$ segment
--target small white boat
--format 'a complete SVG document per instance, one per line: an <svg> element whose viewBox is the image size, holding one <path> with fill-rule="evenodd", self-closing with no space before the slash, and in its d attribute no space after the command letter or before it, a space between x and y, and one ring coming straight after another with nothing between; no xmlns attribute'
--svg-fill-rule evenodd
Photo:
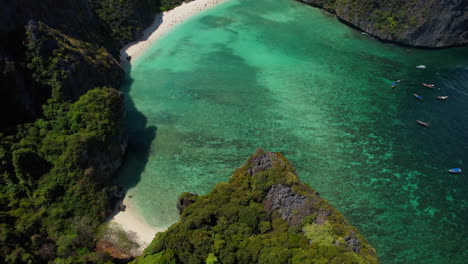
<svg viewBox="0 0 468 264"><path fill-rule="evenodd" d="M424 127L425 127L429 128L430 126L430 124L419 120L416 120L417 123Z"/></svg>
<svg viewBox="0 0 468 264"><path fill-rule="evenodd" d="M424 65L419 65L415 67L418 69L424 69L427 67Z"/></svg>
<svg viewBox="0 0 468 264"><path fill-rule="evenodd" d="M439 100L447 100L448 98L448 96L437 96L436 98Z"/></svg>

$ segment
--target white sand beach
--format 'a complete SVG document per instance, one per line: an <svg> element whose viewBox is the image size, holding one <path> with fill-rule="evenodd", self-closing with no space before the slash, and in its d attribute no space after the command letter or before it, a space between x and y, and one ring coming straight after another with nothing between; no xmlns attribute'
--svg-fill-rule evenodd
<svg viewBox="0 0 468 264"><path fill-rule="evenodd" d="M121 63L127 63L127 57L131 55L133 61L147 49L152 43L177 25L193 15L224 1L226 0L195 0L188 3L184 3L172 10L157 14L151 26L144 31L142 36L139 40L126 44L120 51ZM138 242L143 250L152 240L157 232L165 231L165 229L159 229L149 225L143 217L137 212L132 203L131 199L126 196L123 203L126 207L125 211L119 212L117 208L115 214L109 221L118 224L127 232L132 232L136 233Z"/></svg>
<svg viewBox="0 0 468 264"><path fill-rule="evenodd" d="M116 207L116 214L110 219L110 223L116 223L121 227L127 232L134 232L137 237L137 243L140 244L142 249L149 245L157 232L162 232L166 229L158 228L154 227L148 224L144 218L137 212L131 200L126 196L122 203L126 206L125 211L119 211Z"/></svg>
<svg viewBox="0 0 468 264"><path fill-rule="evenodd" d="M151 26L144 31L141 38L125 45L120 51L120 60L123 64L128 62L127 57L131 56L131 61L133 61L137 58L155 41L173 28L193 15L224 1L226 0L195 0L188 3L185 3L171 10L157 14Z"/></svg>

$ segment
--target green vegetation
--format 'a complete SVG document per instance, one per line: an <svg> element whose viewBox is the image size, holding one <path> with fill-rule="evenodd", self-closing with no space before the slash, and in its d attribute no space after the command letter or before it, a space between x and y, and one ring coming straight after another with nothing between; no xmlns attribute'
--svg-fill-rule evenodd
<svg viewBox="0 0 468 264"><path fill-rule="evenodd" d="M129 231L125 231L121 226L115 223L108 223L101 226L98 230L96 237L101 240L112 243L112 246L116 248L122 252L129 253L137 251L139 248L139 244L135 242L137 239L137 234L133 232Z"/></svg>
<svg viewBox="0 0 468 264"><path fill-rule="evenodd" d="M38 22L29 24L26 34L26 48L27 68L31 71L32 77L41 90L41 97L59 100L75 100L89 89L94 88L87 85L79 85L87 78L93 78L97 84L109 84L116 85L120 78L118 68L118 63L106 49L98 47L89 43L72 38L56 30L50 28L42 22ZM84 75L80 70L84 68L89 68L91 72L108 71L113 75L101 77L97 76ZM101 80L106 77L112 80Z"/></svg>
<svg viewBox="0 0 468 264"><path fill-rule="evenodd" d="M42 105L50 98L75 101L88 90L101 86L119 87L124 73L119 66L119 50L124 43L135 39L142 30L149 26L158 12L168 10L184 2L181 0L96 0L82 1L64 0L62 1L10 1L2 7L5 11L2 17L6 19L7 26L0 30L0 36L8 41L0 42L0 79L2 96L0 100L0 111L11 113L2 117L0 124L0 132L14 129L16 125L33 121L41 116Z"/></svg>
<svg viewBox="0 0 468 264"><path fill-rule="evenodd" d="M109 186L112 170L105 167L122 157L120 144L122 136L123 102L120 92L110 88L92 88L99 87L119 87L123 73L117 58L118 47L134 38L144 28L149 25L158 11L169 9L181 4L183 0L90 0L81 2L70 1L6 4L6 17L15 17L14 24L9 28L16 28L18 32L4 32L0 30L0 35L10 40L0 44L0 78L2 94L1 105L4 115L0 133L0 263L44 263L50 261L57 263L98 263L111 260L109 256L94 252L98 227L109 213L116 188ZM133 244L117 239L124 248L131 248Z"/></svg>
<svg viewBox="0 0 468 264"><path fill-rule="evenodd" d="M139 0L104 0L100 1L96 0L91 0L90 2L97 14L109 27L111 31L112 38L119 41L122 43L128 42L134 38L137 34L143 30L144 25L148 23L146 16L140 16L140 12L146 10L152 10L154 14L159 8L159 1Z"/></svg>
<svg viewBox="0 0 468 264"><path fill-rule="evenodd" d="M0 263L108 263L113 261L109 255L95 252L96 239L102 236L112 236L123 250L132 250L135 246L121 229L100 232L102 221L109 213L115 188L109 186L109 175L105 175L98 163L114 157L113 150L122 135L123 103L121 93L111 88L92 88L104 86L119 87L122 73L116 59L118 46L135 38L138 33L151 22L156 12L168 10L181 4L183 0L91 0L75 5L70 0L60 4L44 2L39 12L51 7L54 18L38 17L55 23L54 28L40 21L30 23L26 31L16 32L16 38L0 46L7 55L0 54L0 80L3 93L2 106L5 113L10 113L13 118L1 126L5 134L0 134ZM273 168L250 175L247 171L255 167L252 161L264 152L255 155L244 167L237 170L229 182L218 184L210 194L199 197L189 194L183 196L191 205L183 209L181 220L164 233L159 234L137 263L377 263L374 250L355 229L348 225L340 214L310 188L300 183L293 168L285 158L278 153ZM282 217L280 212L267 210L264 204L267 194L277 183L290 187L292 191L314 201L314 212L304 218L300 209L292 210L292 218L301 220L296 224ZM394 12L381 18L394 29L398 29L399 17ZM331 212L324 224L317 220L319 208ZM334 1L322 1L328 9L335 9L340 0ZM63 21L71 11L77 11L76 20ZM359 250L354 249L347 241L360 240ZM23 17L24 22L34 18L36 14L30 17ZM17 128L3 129L18 124ZM34 10L28 5L24 10ZM24 28L22 23L15 28ZM28 123L22 120L35 120Z"/></svg>
<svg viewBox="0 0 468 264"><path fill-rule="evenodd" d="M321 7L330 12L335 13L344 20L357 26L363 28L377 30L374 34L382 36L389 36L392 38L396 38L411 26L415 28L426 20L429 16L429 10L431 3L418 6L418 1L394 0L385 1L375 0L306 0L305 2Z"/></svg>
<svg viewBox="0 0 468 264"><path fill-rule="evenodd" d="M325 222L325 224L321 225L314 223L306 225L303 227L303 231L306 237L319 245L325 245L333 243L336 239L333 236L333 229L332 225L328 222Z"/></svg>
<svg viewBox="0 0 468 264"><path fill-rule="evenodd" d="M17 134L10 136L1 136L0 147L0 260L5 263L40 263L57 258L70 260L87 259L95 263L107 258L92 252L96 229L109 210L108 194L112 189L99 183L97 174L86 159L84 153L88 152L91 146L99 148L105 154L114 137L120 134L123 111L123 101L120 92L110 88L97 88L90 91L73 104L52 99L44 106L44 116L33 123L19 125Z"/></svg>
<svg viewBox="0 0 468 264"><path fill-rule="evenodd" d="M142 31L157 11L167 11L183 3L185 0L162 0L158 1L150 0L91 0L91 4L98 15L111 29L112 38L123 43L131 41L138 33Z"/></svg>
<svg viewBox="0 0 468 264"><path fill-rule="evenodd" d="M378 263L374 250L357 231L344 220L343 216L330 206L327 201L321 198L309 187L300 183L291 164L280 153L266 153L260 150L243 166L236 170L228 182L218 184L209 194L197 197L195 201L181 212L180 221L169 228L167 232L157 234L150 246L146 249L143 255L135 260L134 264L155 263L280 263ZM284 204L282 208L271 209L272 200L279 199L285 201L292 195L304 198L306 206L294 204L294 202ZM294 207L291 218L301 217L297 224L282 213ZM259 161L268 159L273 162L271 167L258 168ZM280 196L283 190L289 190L288 195ZM187 193L181 195L181 199L187 199ZM283 189L275 193L274 188Z"/></svg>

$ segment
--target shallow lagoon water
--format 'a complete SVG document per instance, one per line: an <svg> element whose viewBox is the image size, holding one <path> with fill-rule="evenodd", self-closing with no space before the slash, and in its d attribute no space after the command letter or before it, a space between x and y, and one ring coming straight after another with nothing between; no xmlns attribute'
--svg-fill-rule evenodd
<svg viewBox="0 0 468 264"><path fill-rule="evenodd" d="M283 153L296 166L301 180L315 188L339 210L362 232L376 249L382 263L466 263L468 239L468 200L466 175L449 175L447 169L454 167L468 168L468 49L424 50L410 49L379 42L338 22L334 17L315 9L290 0L231 0L189 19L154 44L143 56L133 63L123 88L127 98L130 147L119 180L129 191L137 208L151 225L166 228L178 220L175 204L181 192L207 193L219 182L227 180L234 169L242 164L258 147ZM416 118L431 123L429 130L417 125ZM424 88L422 82L437 84L434 90ZM449 95L448 101L435 100L436 95ZM424 96L423 103L412 97L413 92ZM396 79L402 80L394 90L390 84ZM418 64L426 64L427 70L415 69Z"/></svg>

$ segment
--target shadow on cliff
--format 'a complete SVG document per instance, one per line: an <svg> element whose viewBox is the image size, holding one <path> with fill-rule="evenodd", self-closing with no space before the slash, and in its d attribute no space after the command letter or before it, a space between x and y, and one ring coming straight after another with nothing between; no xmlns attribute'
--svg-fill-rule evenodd
<svg viewBox="0 0 468 264"><path fill-rule="evenodd" d="M133 79L128 75L127 75L120 90L125 95L126 117L126 125L128 132L129 141L125 156L121 167L117 173L116 182L122 187L125 192L135 186L140 181L142 172L144 171L147 164L152 142L155 138L157 134L157 126L147 126L147 118L136 107L129 95ZM129 64L125 66L126 72L130 72L131 68Z"/></svg>

